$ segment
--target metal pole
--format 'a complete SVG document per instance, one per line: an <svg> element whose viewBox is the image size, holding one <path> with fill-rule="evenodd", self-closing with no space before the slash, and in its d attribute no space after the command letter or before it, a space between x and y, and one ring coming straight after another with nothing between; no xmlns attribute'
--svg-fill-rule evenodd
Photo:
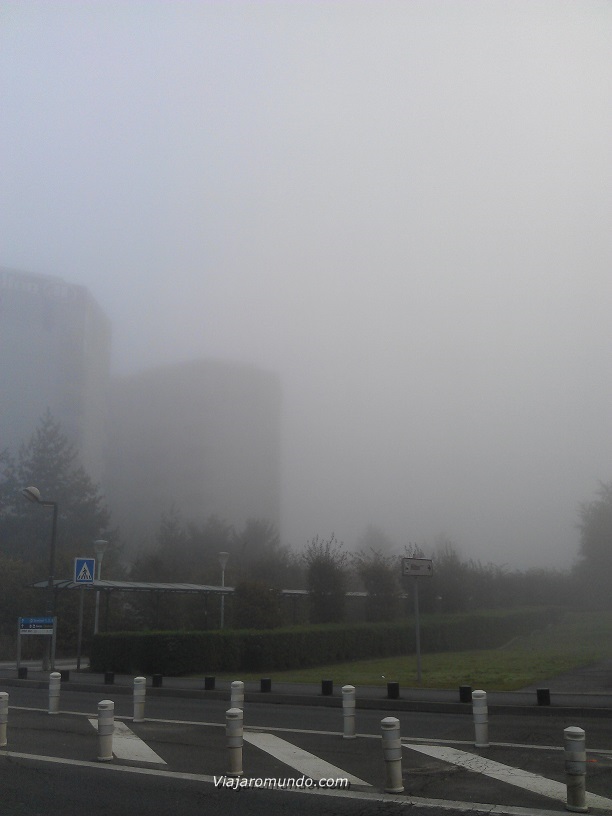
<svg viewBox="0 0 612 816"><path fill-rule="evenodd" d="M79 613L78 631L77 642L77 672L80 671L81 664L82 644L83 622L84 591L84 586L80 586Z"/></svg>
<svg viewBox="0 0 612 816"><path fill-rule="evenodd" d="M415 613L415 632L416 646L417 668L417 684L420 685L422 681L421 660L420 631L419 603L418 590L418 578L414 577L414 591Z"/></svg>
<svg viewBox="0 0 612 816"><path fill-rule="evenodd" d="M7 727L8 719L9 697L8 692L0 692L0 748L6 747L7 743Z"/></svg>
<svg viewBox="0 0 612 816"><path fill-rule="evenodd" d="M224 627L224 603L225 595L222 591L221 598L221 607L220 624L220 628L223 629ZM221 584L222 590L225 587L224 580L225 569L226 568L222 567L222 579Z"/></svg>
<svg viewBox="0 0 612 816"><path fill-rule="evenodd" d="M53 510L51 542L50 549L49 572L47 594L47 615L53 619L55 616L55 602L54 579L57 529L58 506L57 502L51 502L41 501L42 506L51 506ZM55 654L54 641L47 638L46 641L43 670L47 670L49 664L52 671L55 669Z"/></svg>
<svg viewBox="0 0 612 816"><path fill-rule="evenodd" d="M95 607L94 630L94 634L97 634L99 630L99 617L100 595L100 591L98 588L96 591ZM97 581L100 582L101 570L101 565L102 557L98 555L97 564Z"/></svg>

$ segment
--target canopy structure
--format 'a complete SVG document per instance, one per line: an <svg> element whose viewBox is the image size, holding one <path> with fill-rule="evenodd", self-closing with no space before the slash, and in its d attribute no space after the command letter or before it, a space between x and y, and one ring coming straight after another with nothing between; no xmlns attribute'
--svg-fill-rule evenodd
<svg viewBox="0 0 612 816"><path fill-rule="evenodd" d="M181 594L201 597L203 602L204 628L208 628L209 600L211 596L218 598L219 606L223 597L231 597L236 589L231 586L220 586L185 583L96 580L89 582L77 582L71 579L54 579L54 592L69 590L83 590L86 594L101 593L105 601L105 617L104 631L108 631L109 617L109 605L113 596L125 593L149 593L155 600L154 607L149 613L153 616L152 626L157 629L163 622L163 607L161 603L163 597ZM280 589L279 594L290 606L287 613L295 624L300 621L299 609L310 593L305 589ZM345 592L347 599L352 598L356 600L365 598L368 593L357 591ZM31 588L48 590L48 580L32 583ZM213 603L213 616L216 616L217 603Z"/></svg>
<svg viewBox="0 0 612 816"><path fill-rule="evenodd" d="M234 593L234 587L225 587L184 583L169 583L96 580L92 582L84 583L66 579L54 579L54 590L71 590L83 588L109 592L117 591L126 592L188 593L193 594L216 595L228 595ZM288 596L308 595L310 591L303 589L281 589L280 594ZM345 593L349 597L366 597L366 592L353 591ZM48 589L48 581L40 581L32 585L33 588Z"/></svg>
<svg viewBox="0 0 612 816"><path fill-rule="evenodd" d="M70 590L84 588L108 592L118 591L125 592L152 592L175 593L207 594L230 594L234 592L234 587L223 587L183 583L167 583L97 580L85 583L64 579L55 579L54 584L54 590ZM41 581L33 584L33 588L48 589L48 581Z"/></svg>

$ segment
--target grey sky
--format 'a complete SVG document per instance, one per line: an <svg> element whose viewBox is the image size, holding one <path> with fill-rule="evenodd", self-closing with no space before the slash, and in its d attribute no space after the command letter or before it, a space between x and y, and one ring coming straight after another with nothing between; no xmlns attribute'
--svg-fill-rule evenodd
<svg viewBox="0 0 612 816"><path fill-rule="evenodd" d="M611 276L612 244L612 4L605 2L424 0L420 2L7 2L0 0L0 264L86 284L113 321L116 371L202 356L245 360L280 372L285 389L283 539L299 547L317 533L354 543L369 522L383 528L401 544L449 535L467 557L519 566L570 564L577 550L576 508L612 475Z"/></svg>

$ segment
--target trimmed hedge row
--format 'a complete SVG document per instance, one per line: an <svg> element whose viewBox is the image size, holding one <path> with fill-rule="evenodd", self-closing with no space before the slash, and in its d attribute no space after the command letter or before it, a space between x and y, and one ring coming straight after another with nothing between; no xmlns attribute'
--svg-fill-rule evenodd
<svg viewBox="0 0 612 816"><path fill-rule="evenodd" d="M179 632L122 632L98 634L94 638L90 659L91 669L96 672L111 670L120 673L160 674L174 676L190 673L217 673L235 671L275 671L363 659L409 654L415 651L415 623L403 621L399 623L312 626L261 631L243 630ZM463 651L498 647L515 637L547 625L557 618L558 610L549 608L536 608L459 614L422 616L420 624L422 652Z"/></svg>

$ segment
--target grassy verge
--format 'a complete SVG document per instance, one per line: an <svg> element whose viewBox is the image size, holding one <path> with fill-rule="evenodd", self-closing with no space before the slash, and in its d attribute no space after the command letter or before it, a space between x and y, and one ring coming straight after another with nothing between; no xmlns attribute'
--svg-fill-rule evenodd
<svg viewBox="0 0 612 816"><path fill-rule="evenodd" d="M591 664L612 657L612 612L599 613L568 613L564 622L514 641L501 649L450 653L422 654L422 688L453 688L464 685L502 691L519 689L553 677L577 667ZM333 678L335 684L384 685L389 681L398 681L402 687L416 687L416 655L405 656L322 666L294 671L276 672L271 676L278 682L318 683L325 678ZM257 680L266 673L241 674L239 678L227 675L219 675L219 679Z"/></svg>

